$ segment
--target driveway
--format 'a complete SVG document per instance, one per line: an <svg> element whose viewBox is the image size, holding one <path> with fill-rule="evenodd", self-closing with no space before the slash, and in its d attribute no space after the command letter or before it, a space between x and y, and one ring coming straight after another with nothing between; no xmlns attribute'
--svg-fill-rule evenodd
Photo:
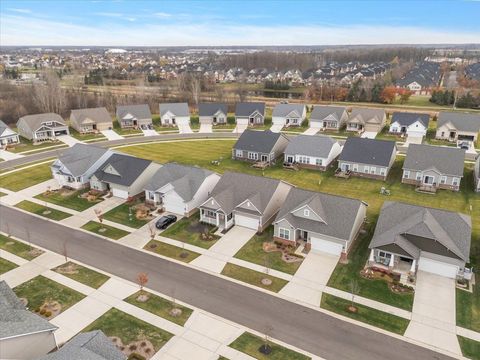
<svg viewBox="0 0 480 360"><path fill-rule="evenodd" d="M441 276L421 271L418 270L414 302L412 313L412 319L406 331L405 336L454 353L461 354L461 352L456 335L456 319L455 296L455 280Z"/></svg>
<svg viewBox="0 0 480 360"><path fill-rule="evenodd" d="M124 138L124 137L120 135L113 130L104 130L100 132L109 140L119 140Z"/></svg>
<svg viewBox="0 0 480 360"><path fill-rule="evenodd" d="M79 140L75 138L70 135L59 135L61 136L57 136L57 139L70 147L78 143L84 143Z"/></svg>
<svg viewBox="0 0 480 360"><path fill-rule="evenodd" d="M181 134L189 133L193 133L193 132L189 124L178 124L179 132Z"/></svg>
<svg viewBox="0 0 480 360"><path fill-rule="evenodd" d="M200 124L199 134L200 133L212 133L212 125L210 124Z"/></svg>
<svg viewBox="0 0 480 360"><path fill-rule="evenodd" d="M270 131L275 132L273 133L277 133L281 131L284 126L285 125L274 124L270 127Z"/></svg>
<svg viewBox="0 0 480 360"><path fill-rule="evenodd" d="M153 136L160 135L153 129L141 129L145 137L146 136Z"/></svg>
<svg viewBox="0 0 480 360"><path fill-rule="evenodd" d="M242 133L247 129L248 125L246 124L237 124L233 131L231 132L234 133L240 134Z"/></svg>
<svg viewBox="0 0 480 360"><path fill-rule="evenodd" d="M375 139L376 135L377 137L378 132L377 132L366 131L362 133L361 138Z"/></svg>
<svg viewBox="0 0 480 360"><path fill-rule="evenodd" d="M0 150L0 158L6 161L18 159L24 157L24 155L14 153L4 150Z"/></svg>
<svg viewBox="0 0 480 360"><path fill-rule="evenodd" d="M413 144L422 144L423 140L423 136L407 136L406 143L406 145Z"/></svg>
<svg viewBox="0 0 480 360"><path fill-rule="evenodd" d="M318 133L320 129L318 128L310 127L301 134L306 135L314 135Z"/></svg>

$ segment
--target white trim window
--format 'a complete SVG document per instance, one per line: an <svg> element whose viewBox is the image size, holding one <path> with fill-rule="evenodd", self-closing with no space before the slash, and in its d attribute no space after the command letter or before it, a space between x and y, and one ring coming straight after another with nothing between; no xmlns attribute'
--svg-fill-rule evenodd
<svg viewBox="0 0 480 360"><path fill-rule="evenodd" d="M446 176L441 176L440 179L440 184L446 184L447 178Z"/></svg>
<svg viewBox="0 0 480 360"><path fill-rule="evenodd" d="M456 177L455 176L452 180L452 185L455 186L459 186L460 179Z"/></svg>
<svg viewBox="0 0 480 360"><path fill-rule="evenodd" d="M254 152L248 152L248 159L253 160L258 160L258 153Z"/></svg>
<svg viewBox="0 0 480 360"><path fill-rule="evenodd" d="M386 174L386 169L385 168L381 168L380 170L380 174L381 176L385 176Z"/></svg>
<svg viewBox="0 0 480 360"><path fill-rule="evenodd" d="M238 149L235 151L236 158L237 157L243 157L243 151Z"/></svg>
<svg viewBox="0 0 480 360"><path fill-rule="evenodd" d="M309 164L310 162L310 158L307 156L300 155L298 158L298 163L305 164Z"/></svg>
<svg viewBox="0 0 480 360"><path fill-rule="evenodd" d="M290 230L288 229L283 228L279 228L279 237L286 240L290 240Z"/></svg>
<svg viewBox="0 0 480 360"><path fill-rule="evenodd" d="M372 174L376 174L376 167L371 167L370 170L371 175Z"/></svg>
<svg viewBox="0 0 480 360"><path fill-rule="evenodd" d="M422 176L421 172L416 172L416 179L417 181L421 181L422 180Z"/></svg>
<svg viewBox="0 0 480 360"><path fill-rule="evenodd" d="M319 158L316 158L315 162L316 164L316 166L323 166L323 159Z"/></svg>
<svg viewBox="0 0 480 360"><path fill-rule="evenodd" d="M406 170L404 170L403 178L406 179L408 179L410 175L410 171Z"/></svg>
<svg viewBox="0 0 480 360"><path fill-rule="evenodd" d="M358 172L358 164L353 164L353 170L354 172Z"/></svg>
<svg viewBox="0 0 480 360"><path fill-rule="evenodd" d="M364 173L368 174L369 172L369 166L364 166Z"/></svg>
<svg viewBox="0 0 480 360"><path fill-rule="evenodd" d="M310 215L310 210L308 209L304 209L304 216L309 217Z"/></svg>

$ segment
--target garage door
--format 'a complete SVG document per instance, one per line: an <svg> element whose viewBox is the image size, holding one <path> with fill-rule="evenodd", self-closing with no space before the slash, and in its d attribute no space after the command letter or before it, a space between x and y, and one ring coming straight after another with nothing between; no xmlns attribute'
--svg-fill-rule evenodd
<svg viewBox="0 0 480 360"><path fill-rule="evenodd" d="M311 249L316 250L328 253L334 255L341 255L343 247L341 244L336 243L322 239L312 237L311 240Z"/></svg>
<svg viewBox="0 0 480 360"><path fill-rule="evenodd" d="M320 129L318 128L322 128L323 123L318 121L310 121L310 127Z"/></svg>
<svg viewBox="0 0 480 360"><path fill-rule="evenodd" d="M246 118L238 118L237 120L236 118L237 125L248 125L248 119Z"/></svg>
<svg viewBox="0 0 480 360"><path fill-rule="evenodd" d="M113 188L112 193L114 197L122 198L123 199L127 199L128 197L128 191L120 189Z"/></svg>
<svg viewBox="0 0 480 360"><path fill-rule="evenodd" d="M177 118L176 121L176 123L178 126L189 125L189 120L185 118Z"/></svg>
<svg viewBox="0 0 480 360"><path fill-rule="evenodd" d="M164 203L165 209L166 211L182 215L185 213L183 203L178 204L180 203L171 202L172 201Z"/></svg>
<svg viewBox="0 0 480 360"><path fill-rule="evenodd" d="M234 219L235 225L236 225L252 229L254 230L258 230L259 226L259 220L254 218L251 218L246 216L238 215L236 214Z"/></svg>
<svg viewBox="0 0 480 360"><path fill-rule="evenodd" d="M422 257L420 257L419 262L418 269L424 271L443 276L450 278L455 278L459 269L458 266L452 265Z"/></svg>

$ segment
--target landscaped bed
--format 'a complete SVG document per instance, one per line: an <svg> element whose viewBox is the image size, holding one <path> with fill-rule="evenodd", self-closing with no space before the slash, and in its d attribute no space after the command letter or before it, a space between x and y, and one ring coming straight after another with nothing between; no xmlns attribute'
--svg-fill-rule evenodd
<svg viewBox="0 0 480 360"><path fill-rule="evenodd" d="M117 240L129 234L129 232L107 225L98 222L92 221L87 222L89 223L84 224L81 228L85 230L90 231L99 235L107 237L112 239Z"/></svg>
<svg viewBox="0 0 480 360"><path fill-rule="evenodd" d="M64 311L84 298L84 295L74 290L56 282L40 275L18 286L13 289L17 296L26 300L26 306L32 311L48 319L52 318Z"/></svg>
<svg viewBox="0 0 480 360"><path fill-rule="evenodd" d="M214 234L217 228L211 225L200 223L198 214L194 214L187 218L183 218L171 226L161 233L162 236L185 242L186 243L207 249L211 247L220 237Z"/></svg>
<svg viewBox="0 0 480 360"><path fill-rule="evenodd" d="M151 240L145 245L144 249L151 251L164 256L188 263L197 258L200 254L189 250L183 249L179 247L155 240Z"/></svg>
<svg viewBox="0 0 480 360"><path fill-rule="evenodd" d="M86 332L94 330L101 330L109 337L124 354L129 355L136 353L141 355L148 359L168 342L173 335L166 331L141 320L119 310L112 308L99 318L85 328L82 332Z"/></svg>
<svg viewBox="0 0 480 360"><path fill-rule="evenodd" d="M71 190L64 188L56 190L47 190L43 193L39 195L35 196L35 198L61 206L75 210L81 212L102 201L101 194L100 192L94 190L90 191L88 189L80 190Z"/></svg>
<svg viewBox="0 0 480 360"><path fill-rule="evenodd" d="M110 277L86 267L80 265L70 261L53 269L52 270L58 273L70 278L83 284L91 287L97 289L106 282Z"/></svg>
<svg viewBox="0 0 480 360"><path fill-rule="evenodd" d="M0 275L5 273L16 268L17 266L16 264L9 261L3 258L0 258Z"/></svg>
<svg viewBox="0 0 480 360"><path fill-rule="evenodd" d="M24 200L14 206L21 209L38 215L49 219L59 221L67 218L73 215L54 209L46 207L42 205L26 200Z"/></svg>
<svg viewBox="0 0 480 360"><path fill-rule="evenodd" d="M139 228L143 226L153 219L153 216L149 213L149 209L145 206L143 202L139 200L134 200L136 201L126 202L114 208L103 215L104 219L134 228Z"/></svg>
<svg viewBox="0 0 480 360"><path fill-rule="evenodd" d="M221 274L252 285L260 287L264 289L269 290L275 292L279 292L288 282L288 281L270 275L233 264L227 263L223 269Z"/></svg>
<svg viewBox="0 0 480 360"><path fill-rule="evenodd" d="M463 356L473 360L480 360L480 342L460 336L457 336L461 349Z"/></svg>
<svg viewBox="0 0 480 360"><path fill-rule="evenodd" d="M44 253L44 251L40 249L33 247L29 246L29 245L19 241L13 239L2 234L0 234L0 249L4 250L25 259L29 261L35 258Z"/></svg>
<svg viewBox="0 0 480 360"><path fill-rule="evenodd" d="M12 191L18 191L32 186L51 179L50 163L46 163L27 168L3 175L0 175L0 187L5 188Z"/></svg>

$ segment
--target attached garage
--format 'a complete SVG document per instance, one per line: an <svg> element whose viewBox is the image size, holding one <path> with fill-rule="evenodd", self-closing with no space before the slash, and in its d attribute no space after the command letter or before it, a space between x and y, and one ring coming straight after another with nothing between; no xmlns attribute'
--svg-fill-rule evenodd
<svg viewBox="0 0 480 360"><path fill-rule="evenodd" d="M234 221L235 225L236 225L248 228L255 230L259 230L259 219L237 214L235 214Z"/></svg>
<svg viewBox="0 0 480 360"><path fill-rule="evenodd" d="M343 248L342 244L337 243L323 239L311 237L310 239L311 243L311 249L320 251L334 255L336 255L340 256L342 252Z"/></svg>
<svg viewBox="0 0 480 360"><path fill-rule="evenodd" d="M176 122L177 126L189 126L190 124L190 122L188 118L182 117L180 118L176 118Z"/></svg>
<svg viewBox="0 0 480 360"><path fill-rule="evenodd" d="M420 270L431 273L450 278L455 278L460 268L456 265L449 264L422 257L420 257L418 266L418 270Z"/></svg>
<svg viewBox="0 0 480 360"><path fill-rule="evenodd" d="M236 121L237 125L246 125L247 127L248 123L248 119L246 118L237 118Z"/></svg>
<svg viewBox="0 0 480 360"><path fill-rule="evenodd" d="M126 190L120 189L113 187L112 190L112 195L119 198L126 199L129 197L128 191Z"/></svg>
<svg viewBox="0 0 480 360"><path fill-rule="evenodd" d="M313 128L319 129L322 128L323 123L319 121L310 121L310 127Z"/></svg>
<svg viewBox="0 0 480 360"><path fill-rule="evenodd" d="M171 212L177 214L184 215L185 213L185 207L183 203L176 202L172 201L165 201L164 206L166 211Z"/></svg>

